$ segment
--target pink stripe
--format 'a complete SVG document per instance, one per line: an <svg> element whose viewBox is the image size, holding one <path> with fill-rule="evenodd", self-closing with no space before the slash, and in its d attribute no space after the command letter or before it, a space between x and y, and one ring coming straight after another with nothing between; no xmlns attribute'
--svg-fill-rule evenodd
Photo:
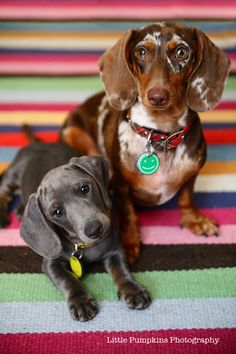
<svg viewBox="0 0 236 354"><path fill-rule="evenodd" d="M197 236L192 234L189 230L178 227L162 226L153 226L141 227L141 238L143 244L157 244L161 245L170 244L232 244L236 243L236 225L222 225L220 228L220 237L211 237ZM20 237L19 228L15 229L0 229L0 246L24 246L26 245Z"/></svg>
<svg viewBox="0 0 236 354"><path fill-rule="evenodd" d="M235 354L236 342L236 328L226 329L212 328L214 329L194 329L186 330L176 329L172 330L123 332L85 332L63 333L47 333L25 334L0 334L0 353L15 354L20 352L33 354L46 353L55 353L59 354L72 353L88 353L119 354L124 353L135 354L139 353L146 354L161 354L165 353L198 354L214 354ZM199 338L211 340L208 344L200 343L176 343L177 340L184 340L188 339ZM212 343L212 338L218 338L217 344ZM109 343L112 339L122 343ZM144 343L144 338L151 343Z"/></svg>
<svg viewBox="0 0 236 354"><path fill-rule="evenodd" d="M161 245L170 244L229 244L236 243L236 225L222 225L220 228L220 233L219 237L214 236L210 237L200 236L193 235L189 230L178 227L161 226L141 227L141 235L142 243L147 244L163 244Z"/></svg>
<svg viewBox="0 0 236 354"><path fill-rule="evenodd" d="M83 74L98 74L98 68L97 63L89 63L85 62L73 63L69 62L65 63L60 63L54 62L46 63L42 62L36 63L31 62L21 63L13 62L9 63L5 62L0 64L0 74L8 75L27 74L33 74L60 75Z"/></svg>
<svg viewBox="0 0 236 354"><path fill-rule="evenodd" d="M4 62L10 63L14 62L23 63L28 62L39 63L43 62L44 63L56 63L54 62L61 63L69 63L86 62L92 63L97 62L99 58L99 54L87 55L73 55L75 54L65 55L59 54L55 55L49 54L50 55L45 54L41 55L35 54L1 54L0 59L0 63L6 63Z"/></svg>
<svg viewBox="0 0 236 354"><path fill-rule="evenodd" d="M52 58L52 60L45 61L42 57L40 61L23 60L22 62L14 61L9 61L9 62L4 59L1 63L0 68L0 74L7 75L15 75L33 74L37 75L41 74L50 75L62 75L85 74L98 74L99 72L97 64L98 60L88 60L83 59L78 61L70 61L69 57L67 61L58 62L56 58ZM231 72L236 72L236 59L234 58L231 59Z"/></svg>
<svg viewBox="0 0 236 354"><path fill-rule="evenodd" d="M138 215L139 225L143 227L160 225L163 226L179 226L180 219L180 215L178 210L165 210L153 211L149 210L151 211L139 212ZM215 220L218 224L222 225L227 224L236 224L236 208L218 208L216 209L199 209L203 214Z"/></svg>
<svg viewBox="0 0 236 354"><path fill-rule="evenodd" d="M5 230L12 229L19 229L20 225L20 221L19 220L16 216L16 214L12 212L11 214L10 212L10 223L5 229Z"/></svg>
<svg viewBox="0 0 236 354"><path fill-rule="evenodd" d="M39 18L55 20L56 19L91 19L129 19L133 18L135 13L135 19L166 19L171 18L177 19L190 18L194 19L198 18L205 19L235 19L235 13L233 3L222 5L209 6L208 4L201 3L191 4L191 6L161 5L148 5L140 6L136 4L132 6L129 4L125 5L125 3L120 6L112 5L90 6L86 5L82 6L68 5L64 6L47 4L49 6L41 6L35 3L35 6L24 4L15 3L17 4L15 6L6 4L0 5L0 19L41 19Z"/></svg>
<svg viewBox="0 0 236 354"><path fill-rule="evenodd" d="M6 230L1 229L0 232L0 246L26 246L26 243L20 238L19 229L19 228L15 229L4 229Z"/></svg>
<svg viewBox="0 0 236 354"><path fill-rule="evenodd" d="M138 211L138 219L140 227L157 226L179 226L180 215L178 210L162 210L156 211ZM229 224L236 224L236 208L219 208L217 209L199 209L203 214L215 220L218 224L222 225ZM11 221L9 226L4 230L13 229L18 229L20 226L20 222L16 217L15 213L10 213L10 219Z"/></svg>

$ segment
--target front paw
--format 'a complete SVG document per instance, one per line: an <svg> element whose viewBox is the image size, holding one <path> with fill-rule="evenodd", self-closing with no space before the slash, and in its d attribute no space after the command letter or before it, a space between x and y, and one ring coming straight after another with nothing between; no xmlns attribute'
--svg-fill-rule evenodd
<svg viewBox="0 0 236 354"><path fill-rule="evenodd" d="M148 307L151 303L151 298L149 292L140 284L131 281L126 283L120 288L118 293L118 297L125 301L127 305L130 309L134 309L141 310Z"/></svg>
<svg viewBox="0 0 236 354"><path fill-rule="evenodd" d="M193 233L197 235L210 236L219 236L219 225L212 220L205 216L200 214L197 215L193 217L183 217L181 221L181 225L187 228Z"/></svg>
<svg viewBox="0 0 236 354"><path fill-rule="evenodd" d="M77 320L83 322L90 320L95 317L99 310L97 302L92 298L88 295L85 295L80 297L71 299L68 302L69 310L71 315L74 320Z"/></svg>

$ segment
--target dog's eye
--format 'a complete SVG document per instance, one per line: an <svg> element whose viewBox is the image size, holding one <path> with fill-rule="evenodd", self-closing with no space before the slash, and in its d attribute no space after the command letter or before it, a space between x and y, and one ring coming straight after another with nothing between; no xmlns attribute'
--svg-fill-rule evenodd
<svg viewBox="0 0 236 354"><path fill-rule="evenodd" d="M87 184L83 184L85 185L82 185L80 189L83 194L87 194L90 190L90 186Z"/></svg>
<svg viewBox="0 0 236 354"><path fill-rule="evenodd" d="M60 208L55 208L52 213L53 217L56 218L60 218L63 214L63 210Z"/></svg>
<svg viewBox="0 0 236 354"><path fill-rule="evenodd" d="M143 46L142 47L138 47L135 52L136 56L140 59L144 59L147 53L147 49Z"/></svg>
<svg viewBox="0 0 236 354"><path fill-rule="evenodd" d="M179 46L176 50L175 55L178 60L182 60L186 59L189 55L189 53L188 49L182 46Z"/></svg>

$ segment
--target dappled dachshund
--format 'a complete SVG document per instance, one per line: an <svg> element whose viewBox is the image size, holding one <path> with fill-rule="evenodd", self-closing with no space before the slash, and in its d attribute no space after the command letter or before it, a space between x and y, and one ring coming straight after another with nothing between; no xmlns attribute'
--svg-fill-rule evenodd
<svg viewBox="0 0 236 354"><path fill-rule="evenodd" d="M71 157L77 154L63 143L48 144L36 142L20 150L12 164L2 177L0 188L0 201L6 201L1 205L0 216L2 225L8 221L6 208L11 196L11 191L16 188L20 189L23 207L26 205L22 219L20 231L21 236L32 249L43 257L43 270L64 295L67 301L71 315L75 320L86 321L91 319L98 313L98 304L88 292L84 290L79 279L82 274L82 265L86 268L86 264L97 261L102 261L106 269L111 275L118 288L118 293L131 309L142 309L150 305L150 296L145 288L133 280L128 269L124 253L119 243L118 230L112 215L111 202L108 193L108 162L102 157Z"/></svg>
<svg viewBox="0 0 236 354"><path fill-rule="evenodd" d="M229 59L223 51L215 46L202 31L176 24L158 23L126 32L116 44L102 55L99 65L105 91L92 97L70 114L63 127L63 139L74 149L82 148L84 150L91 148L91 140L88 145L80 139L80 135L86 133L93 141L93 149L97 148L109 160L113 175L112 183L116 193L121 219L121 238L131 262L139 255L140 241L134 202L146 205L159 205L165 203L177 193L182 226L186 227L196 234L209 236L218 234L218 224L201 214L196 208L193 197L194 182L206 159L206 145L199 117L197 113L210 110L219 102L230 67Z"/></svg>

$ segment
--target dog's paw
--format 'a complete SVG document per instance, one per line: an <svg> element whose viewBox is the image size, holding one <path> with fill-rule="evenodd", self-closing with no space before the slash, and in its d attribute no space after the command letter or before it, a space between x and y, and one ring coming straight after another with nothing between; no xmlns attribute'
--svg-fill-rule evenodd
<svg viewBox="0 0 236 354"><path fill-rule="evenodd" d="M151 303L151 298L149 292L140 284L133 282L128 282L120 288L118 293L118 297L126 302L127 306L131 309L135 309L140 310L147 308Z"/></svg>
<svg viewBox="0 0 236 354"><path fill-rule="evenodd" d="M97 314L99 310L98 304L97 303L94 299L89 296L80 296L82 297L70 299L68 302L70 313L73 319L76 320L83 322L93 319Z"/></svg>
<svg viewBox="0 0 236 354"><path fill-rule="evenodd" d="M181 225L184 227L188 228L193 233L197 235L210 236L219 236L219 225L212 220L207 217L200 214L195 218L183 218L181 221Z"/></svg>

